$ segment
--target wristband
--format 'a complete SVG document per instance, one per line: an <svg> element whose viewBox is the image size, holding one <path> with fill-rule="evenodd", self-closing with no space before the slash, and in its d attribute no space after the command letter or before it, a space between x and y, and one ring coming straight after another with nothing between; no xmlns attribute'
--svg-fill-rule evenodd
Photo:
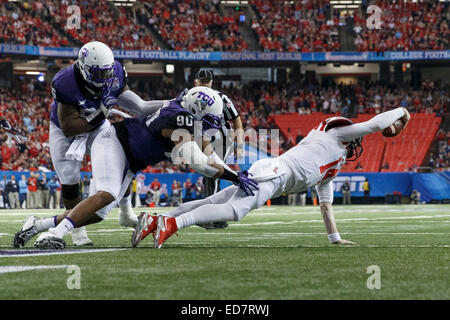
<svg viewBox="0 0 450 320"><path fill-rule="evenodd" d="M328 240L329 238L330 243L334 243L340 240L341 240L341 238L338 232L331 234L328 235Z"/></svg>
<svg viewBox="0 0 450 320"><path fill-rule="evenodd" d="M95 127L99 127L103 122L105 120L105 116L103 112L100 112L97 116L89 121L88 122L91 126Z"/></svg>
<svg viewBox="0 0 450 320"><path fill-rule="evenodd" d="M224 167L224 172L221 176L220 179L222 179L237 183L239 182L239 178L238 175L237 175L231 171L230 171L225 168Z"/></svg>

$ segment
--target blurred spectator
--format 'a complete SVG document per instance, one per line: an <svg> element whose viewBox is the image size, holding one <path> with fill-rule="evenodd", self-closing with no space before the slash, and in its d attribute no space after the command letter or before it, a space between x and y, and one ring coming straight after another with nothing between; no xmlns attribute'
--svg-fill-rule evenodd
<svg viewBox="0 0 450 320"><path fill-rule="evenodd" d="M0 194L2 198L2 202L3 208L10 208L9 200L6 188L8 181L6 175L3 175L2 180L0 180Z"/></svg>
<svg viewBox="0 0 450 320"><path fill-rule="evenodd" d="M418 190L414 189L411 194L410 199L412 204L420 204L420 200L421 194Z"/></svg>
<svg viewBox="0 0 450 320"><path fill-rule="evenodd" d="M26 208L27 198L28 188L26 176L23 174L21 175L21 179L19 182L19 197L20 207L22 208Z"/></svg>
<svg viewBox="0 0 450 320"><path fill-rule="evenodd" d="M12 209L20 208L19 193L19 186L17 181L15 175L11 175L10 179L7 184L5 190L8 195L10 207Z"/></svg>
<svg viewBox="0 0 450 320"><path fill-rule="evenodd" d="M60 185L58 180L56 176L49 180L49 182L47 184L49 192L49 208L54 209L59 209L60 207L59 203L59 199L57 195L57 190Z"/></svg>
<svg viewBox="0 0 450 320"><path fill-rule="evenodd" d="M169 196L167 188L167 184L162 184L162 185L159 191L160 194L159 205L160 206L164 207L169 205Z"/></svg>
<svg viewBox="0 0 450 320"><path fill-rule="evenodd" d="M185 191L185 202L192 200L192 186L193 188L190 178L188 178L185 182L183 187Z"/></svg>
<svg viewBox="0 0 450 320"><path fill-rule="evenodd" d="M38 188L40 191L40 201L42 208L49 208L49 198L50 194L49 193L48 180L46 175L43 171L41 179L38 182Z"/></svg>
<svg viewBox="0 0 450 320"><path fill-rule="evenodd" d="M347 179L344 183L341 188L341 190L343 197L343 203L344 205L349 204L351 204L351 188L349 180Z"/></svg>
<svg viewBox="0 0 450 320"><path fill-rule="evenodd" d="M150 185L150 189L149 191L152 196L152 202L157 206L158 206L160 199L161 191L160 193L161 185L161 184L156 177L153 181Z"/></svg>
<svg viewBox="0 0 450 320"><path fill-rule="evenodd" d="M27 204L27 208L36 209L38 208L39 204L37 189L38 181L34 173L30 171L30 176L28 179L28 185Z"/></svg>
<svg viewBox="0 0 450 320"><path fill-rule="evenodd" d="M171 186L172 196L172 206L178 206L182 204L182 190L181 186L179 182L175 180L173 180L173 182Z"/></svg>
<svg viewBox="0 0 450 320"><path fill-rule="evenodd" d="M137 179L134 177L133 177L131 185L131 190L132 194L131 195L131 199L132 207L134 208L136 207L137 189Z"/></svg>
<svg viewBox="0 0 450 320"><path fill-rule="evenodd" d="M204 190L203 177L199 177L196 182L195 184L196 198L197 199L203 198L204 196Z"/></svg>
<svg viewBox="0 0 450 320"><path fill-rule="evenodd" d="M295 206L297 205L297 200L298 194L296 193L292 193L288 194L288 205Z"/></svg>
<svg viewBox="0 0 450 320"><path fill-rule="evenodd" d="M366 204L370 204L371 200L370 199L370 184L367 178L366 178L364 182L362 187L363 189L364 195L364 199Z"/></svg>

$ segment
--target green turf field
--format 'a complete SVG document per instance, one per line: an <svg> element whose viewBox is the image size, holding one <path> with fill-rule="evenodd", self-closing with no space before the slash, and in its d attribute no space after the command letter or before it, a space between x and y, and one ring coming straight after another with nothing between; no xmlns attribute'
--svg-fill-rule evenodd
<svg viewBox="0 0 450 320"><path fill-rule="evenodd" d="M196 227L181 230L178 237L173 235L162 249L153 249L151 238L144 240L138 248L130 248L131 229L118 226L117 209L112 212L104 222L88 227L89 236L96 244L88 249L113 249L112 251L68 254L73 248L70 236L66 236L66 254L60 255L10 257L4 252L12 249L11 242L14 234L21 226L24 217L32 212L1 210L0 218L0 299L450 299L450 205L419 205L373 206L335 206L337 224L342 237L359 243L352 247L337 247L329 244L318 207L294 207L280 206L264 207L251 213L244 219L223 230L209 231ZM380 289L367 289L368 278L374 276L367 272L368 266L379 266ZM13 272L8 266L54 266L54 269L47 269ZM67 265L78 265L80 273L71 271ZM34 238L24 249L33 250ZM32 211L40 216L51 215L43 211ZM81 289L68 289L72 285L79 283ZM167 209L157 209L160 214ZM374 284L372 277L368 283Z"/></svg>

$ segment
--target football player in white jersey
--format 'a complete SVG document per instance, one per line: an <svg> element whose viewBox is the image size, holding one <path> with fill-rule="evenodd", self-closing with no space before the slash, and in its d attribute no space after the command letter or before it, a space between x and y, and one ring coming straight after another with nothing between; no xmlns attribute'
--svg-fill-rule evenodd
<svg viewBox="0 0 450 320"><path fill-rule="evenodd" d="M319 196L320 208L328 236L329 241L334 244L354 244L341 238L337 229L332 206L333 200L333 187L332 180L339 172L346 161L358 158L362 152L361 140L363 136L379 131L391 126L396 120L402 118L405 128L410 118L408 111L404 108L398 108L378 115L368 121L360 123L354 123L350 120L342 117L332 117L322 122L317 126L297 145L278 157L260 160L254 163L249 170L249 176L258 183L259 189L254 196L247 196L235 186L231 186L210 197L200 200L187 203L164 215L158 216L156 230L145 230L146 226L138 226L134 233L140 233L144 229L147 234L155 233L154 246L159 249L169 237L178 230L197 224L203 224L212 221L237 221L243 218L249 211L261 207L270 199L285 194L301 192L314 185Z"/></svg>

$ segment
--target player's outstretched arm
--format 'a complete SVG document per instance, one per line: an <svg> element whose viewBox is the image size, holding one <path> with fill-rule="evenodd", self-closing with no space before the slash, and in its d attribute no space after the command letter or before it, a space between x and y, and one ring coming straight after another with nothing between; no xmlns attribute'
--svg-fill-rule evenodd
<svg viewBox="0 0 450 320"><path fill-rule="evenodd" d="M322 216L327 232L330 243L335 244L347 244L354 245L355 243L341 238L337 229L334 213L333 208L331 203L322 202L320 205Z"/></svg>
<svg viewBox="0 0 450 320"><path fill-rule="evenodd" d="M78 108L74 106L62 103L58 103L58 110L57 114L59 123L62 131L66 138L72 137L76 135L88 132L94 128L96 122L105 119L103 112L89 122L87 118L80 117L80 113Z"/></svg>
<svg viewBox="0 0 450 320"><path fill-rule="evenodd" d="M384 129L391 126L394 122L400 118L402 118L406 125L410 118L409 112L404 108L396 108L396 109L385 112L378 115L367 121L347 126L334 128L329 130L329 133L334 135L338 140L343 141L350 141L356 138L364 136Z"/></svg>
<svg viewBox="0 0 450 320"><path fill-rule="evenodd" d="M322 185L316 185L316 190L319 196L320 208L322 216L330 243L335 244L341 244L354 245L355 243L341 238L336 225L336 222L332 205L333 199L333 185L331 181L327 183Z"/></svg>
<svg viewBox="0 0 450 320"><path fill-rule="evenodd" d="M162 107L165 103L170 100L158 100L146 101L141 98L127 87L126 86L123 92L118 96L117 103L120 106L137 116L144 116L149 115L155 112Z"/></svg>

